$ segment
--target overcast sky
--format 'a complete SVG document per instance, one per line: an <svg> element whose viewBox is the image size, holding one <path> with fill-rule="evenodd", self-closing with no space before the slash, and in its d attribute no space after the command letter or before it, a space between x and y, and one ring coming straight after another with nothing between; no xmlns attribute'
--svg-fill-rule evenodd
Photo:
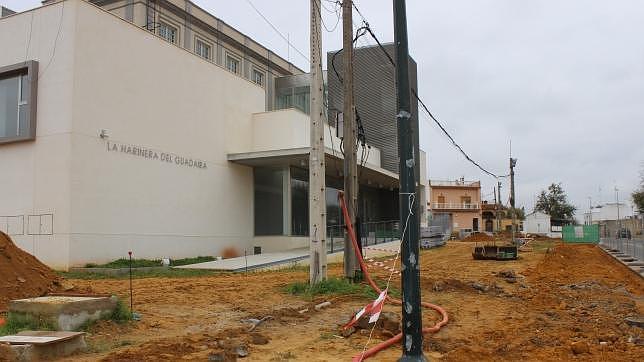
<svg viewBox="0 0 644 362"><path fill-rule="evenodd" d="M614 188L619 187L620 200L624 200L638 184L638 171L644 158L644 23L644 1L636 0L550 0L528 1L504 0L461 0L441 1L407 0L410 53L418 64L419 94L452 135L473 158L494 173L508 174L509 141L512 140L512 153L518 160L516 171L517 204L531 211L537 193L553 182L562 182L571 200L582 212L588 209L588 196L594 202L615 200ZM307 71L309 63L285 42L252 8L246 0L192 0L197 4ZM490 199L495 180L483 174L460 155L433 124L421 113L421 146L429 155L429 176L433 179L480 179L483 184L482 195ZM309 0L250 0L289 39L295 48L308 55ZM382 42L393 41L392 0L354 0ZM331 32L323 30L323 52L338 49L342 45L341 22L336 26L335 4L324 0L324 23ZM0 4L19 11L38 6L39 0L0 0ZM376 44L365 36L359 45ZM503 183L504 202L507 202L507 183ZM360 22L360 16L354 12L354 22Z"/></svg>

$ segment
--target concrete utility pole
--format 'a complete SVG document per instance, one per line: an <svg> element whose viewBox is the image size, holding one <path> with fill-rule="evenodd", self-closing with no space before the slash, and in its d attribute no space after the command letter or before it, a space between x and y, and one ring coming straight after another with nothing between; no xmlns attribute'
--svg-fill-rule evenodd
<svg viewBox="0 0 644 362"><path fill-rule="evenodd" d="M493 187L494 191L494 223L496 224L496 228L498 231L499 227L499 199L497 199L496 194L496 187ZM495 227L492 227L492 232L494 232Z"/></svg>
<svg viewBox="0 0 644 362"><path fill-rule="evenodd" d="M618 191L619 191L617 187L615 185L615 194L617 210L617 214L618 232L618 238L621 238L621 233L622 225L621 227L620 209L619 198Z"/></svg>
<svg viewBox="0 0 644 362"><path fill-rule="evenodd" d="M357 151L356 149L357 131L356 129L354 97L353 80L353 34L352 11L352 1L348 0L342 2L343 30L343 77L344 93L343 116L344 174L344 192L351 224L355 226L358 208ZM352 280L355 279L357 272L360 270L356 255L353 251L352 243L350 237L346 234L344 246L344 272L346 277Z"/></svg>
<svg viewBox="0 0 644 362"><path fill-rule="evenodd" d="M321 0L311 0L310 5L311 16L310 25L310 57L311 61L310 70L311 77L310 96L310 140L309 169L309 206L310 266L310 283L314 284L326 279L327 274L326 231L325 167L325 160L323 108L323 80L321 58Z"/></svg>
<svg viewBox="0 0 644 362"><path fill-rule="evenodd" d="M419 218L418 214L420 197L417 192L416 175L415 170L418 166L415 157L415 136L413 132L418 129L418 125L412 125L411 93L409 79L409 63L406 12L405 0L394 0L394 26L396 50L396 78L398 111L397 117L400 190L399 194L400 224L402 231L401 255L402 271L401 285L402 293L402 342L403 354L399 361L428 361L423 354L422 315L420 285L419 252Z"/></svg>
<svg viewBox="0 0 644 362"><path fill-rule="evenodd" d="M511 190L510 199L512 218L512 242L516 244L515 235L517 227L516 224L515 199L515 189L514 172L514 168L518 159L510 157L510 172L511 184L510 186Z"/></svg>
<svg viewBox="0 0 644 362"><path fill-rule="evenodd" d="M498 196L496 208L497 208L496 220L497 222L497 231L501 232L501 221L499 217L499 212L501 208L502 203L501 196L501 183L499 180L497 184L498 189L497 194Z"/></svg>

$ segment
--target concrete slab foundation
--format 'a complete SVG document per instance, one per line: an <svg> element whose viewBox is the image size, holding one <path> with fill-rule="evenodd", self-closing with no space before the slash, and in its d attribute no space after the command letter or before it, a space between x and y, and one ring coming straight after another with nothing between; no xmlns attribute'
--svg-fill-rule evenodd
<svg viewBox="0 0 644 362"><path fill-rule="evenodd" d="M308 248L304 249L296 249L289 251L244 256L189 265L173 267L179 269L193 269L212 270L236 272L275 268L285 264L307 265L310 252ZM365 257L368 255L372 257L394 254L398 252L400 244L400 240L393 241L364 247ZM339 251L328 255L328 263L342 261L343 251Z"/></svg>
<svg viewBox="0 0 644 362"><path fill-rule="evenodd" d="M11 361L21 362L40 361L45 361L67 356L81 349L86 348L84 333L80 332L38 331L23 331L16 335L0 337L0 355Z"/></svg>
<svg viewBox="0 0 644 362"><path fill-rule="evenodd" d="M67 331L74 331L88 322L97 320L107 317L115 310L118 300L116 296L106 297L68 296L46 296L42 297L14 300L9 303L9 314L39 320L43 320L50 323L56 330Z"/></svg>

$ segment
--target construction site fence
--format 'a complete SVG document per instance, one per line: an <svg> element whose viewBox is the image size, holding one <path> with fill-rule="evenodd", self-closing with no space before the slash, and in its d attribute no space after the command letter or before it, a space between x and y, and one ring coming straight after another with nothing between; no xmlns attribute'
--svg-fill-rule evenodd
<svg viewBox="0 0 644 362"><path fill-rule="evenodd" d="M600 243L599 230L598 225L567 225L562 227L562 233L563 241L569 243Z"/></svg>
<svg viewBox="0 0 644 362"><path fill-rule="evenodd" d="M400 239L400 224L398 220L393 221L365 222L360 224L360 232L362 244L363 247L384 243ZM344 250L344 239L347 234L346 226L343 224L339 225L331 225L327 227L327 250L330 254Z"/></svg>
<svg viewBox="0 0 644 362"><path fill-rule="evenodd" d="M644 239L635 239L613 238L602 238L600 244L605 246L613 250L617 250L623 253L639 260L640 261L644 261Z"/></svg>

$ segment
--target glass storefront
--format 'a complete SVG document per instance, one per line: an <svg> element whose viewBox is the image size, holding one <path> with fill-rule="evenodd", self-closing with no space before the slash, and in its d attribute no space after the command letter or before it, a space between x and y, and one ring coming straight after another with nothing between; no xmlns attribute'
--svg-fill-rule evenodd
<svg viewBox="0 0 644 362"><path fill-rule="evenodd" d="M277 235L308 236L309 232L308 187L308 169L293 167L272 168L256 167L254 171L255 236ZM368 223L397 220L399 216L398 191L364 185L360 185L359 198L358 202L360 218L363 223ZM344 222L338 198L338 193L343 187L343 179L326 176L326 192L327 224L328 228L341 230L341 226Z"/></svg>
<svg viewBox="0 0 644 362"><path fill-rule="evenodd" d="M284 235L284 198L285 174L289 169L256 167L254 170L254 223L255 235Z"/></svg>
<svg viewBox="0 0 644 362"><path fill-rule="evenodd" d="M290 168L291 180L291 218L292 222L291 229L291 235L298 236L307 236L309 232L308 191L308 170L297 168Z"/></svg>

